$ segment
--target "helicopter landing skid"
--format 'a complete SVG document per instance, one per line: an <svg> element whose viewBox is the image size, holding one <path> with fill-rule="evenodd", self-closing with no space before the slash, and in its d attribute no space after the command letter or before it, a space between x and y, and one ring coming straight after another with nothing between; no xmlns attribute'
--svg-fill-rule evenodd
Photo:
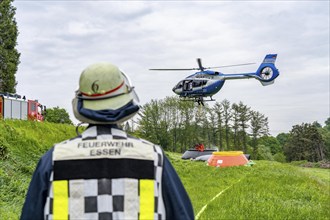
<svg viewBox="0 0 330 220"><path fill-rule="evenodd" d="M200 105L204 106L204 102L215 101L217 101L211 97L210 96L210 100L204 100L203 97L196 97L194 101L198 103L198 105Z"/></svg>
<svg viewBox="0 0 330 220"><path fill-rule="evenodd" d="M204 106L204 102L215 101L217 101L211 97L210 98L209 100L204 100L204 98L202 97L188 97L190 98L184 97L186 98L182 98L181 101L193 101L197 103L199 104L197 105L200 105Z"/></svg>

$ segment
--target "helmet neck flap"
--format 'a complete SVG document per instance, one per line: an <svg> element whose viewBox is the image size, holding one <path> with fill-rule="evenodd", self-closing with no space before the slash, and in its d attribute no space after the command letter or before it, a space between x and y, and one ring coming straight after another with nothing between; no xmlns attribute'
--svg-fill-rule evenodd
<svg viewBox="0 0 330 220"><path fill-rule="evenodd" d="M114 110L110 109L100 110L92 110L84 108L83 107L83 103L81 99L78 99L77 105L77 109L78 113L85 117L97 122L104 123L116 123L125 119L129 116L131 117L131 115L136 113L140 109L138 105L135 105L133 101L130 102L118 109Z"/></svg>

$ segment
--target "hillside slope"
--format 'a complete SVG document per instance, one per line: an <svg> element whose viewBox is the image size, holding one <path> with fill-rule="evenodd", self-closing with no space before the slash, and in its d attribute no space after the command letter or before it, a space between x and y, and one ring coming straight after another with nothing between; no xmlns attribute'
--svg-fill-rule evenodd
<svg viewBox="0 0 330 220"><path fill-rule="evenodd" d="M302 168L270 161L257 161L253 167L239 167L217 168L206 166L204 162L198 162L181 159L181 154L166 152L179 175L191 199L194 209L196 218L201 219L329 219L330 213L330 169ZM76 135L74 126L59 124L24 121L0 120L0 219L18 219L21 211L27 189L34 169L41 155L57 143Z"/></svg>
<svg viewBox="0 0 330 220"><path fill-rule="evenodd" d="M0 120L0 219L16 219L19 217L28 185L35 167L41 155L45 153L49 149L55 144L71 137L76 136L75 127L66 124L42 123L30 121L10 120Z"/></svg>

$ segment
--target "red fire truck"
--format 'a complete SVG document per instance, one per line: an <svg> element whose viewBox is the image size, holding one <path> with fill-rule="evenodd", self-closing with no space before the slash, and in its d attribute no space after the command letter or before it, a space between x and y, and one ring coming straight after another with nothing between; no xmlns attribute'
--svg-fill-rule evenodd
<svg viewBox="0 0 330 220"><path fill-rule="evenodd" d="M39 121L43 121L44 120L44 116L43 116L46 110L46 106L41 105L38 101L39 100L26 100L25 96L21 97L20 95L14 94L4 93L0 93L0 118L7 119L18 119L25 120L30 119Z"/></svg>

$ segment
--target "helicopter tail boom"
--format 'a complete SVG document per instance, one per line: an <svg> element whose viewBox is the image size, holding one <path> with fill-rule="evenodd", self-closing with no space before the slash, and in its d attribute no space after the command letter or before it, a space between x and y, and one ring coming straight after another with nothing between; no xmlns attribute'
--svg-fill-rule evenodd
<svg viewBox="0 0 330 220"><path fill-rule="evenodd" d="M225 80L239 79L254 78L261 82L262 85L265 86L273 84L275 79L279 76L279 72L277 68L275 67L275 63L277 56L277 54L267 54L258 68L256 72L249 73L229 74L223 74L221 77Z"/></svg>

